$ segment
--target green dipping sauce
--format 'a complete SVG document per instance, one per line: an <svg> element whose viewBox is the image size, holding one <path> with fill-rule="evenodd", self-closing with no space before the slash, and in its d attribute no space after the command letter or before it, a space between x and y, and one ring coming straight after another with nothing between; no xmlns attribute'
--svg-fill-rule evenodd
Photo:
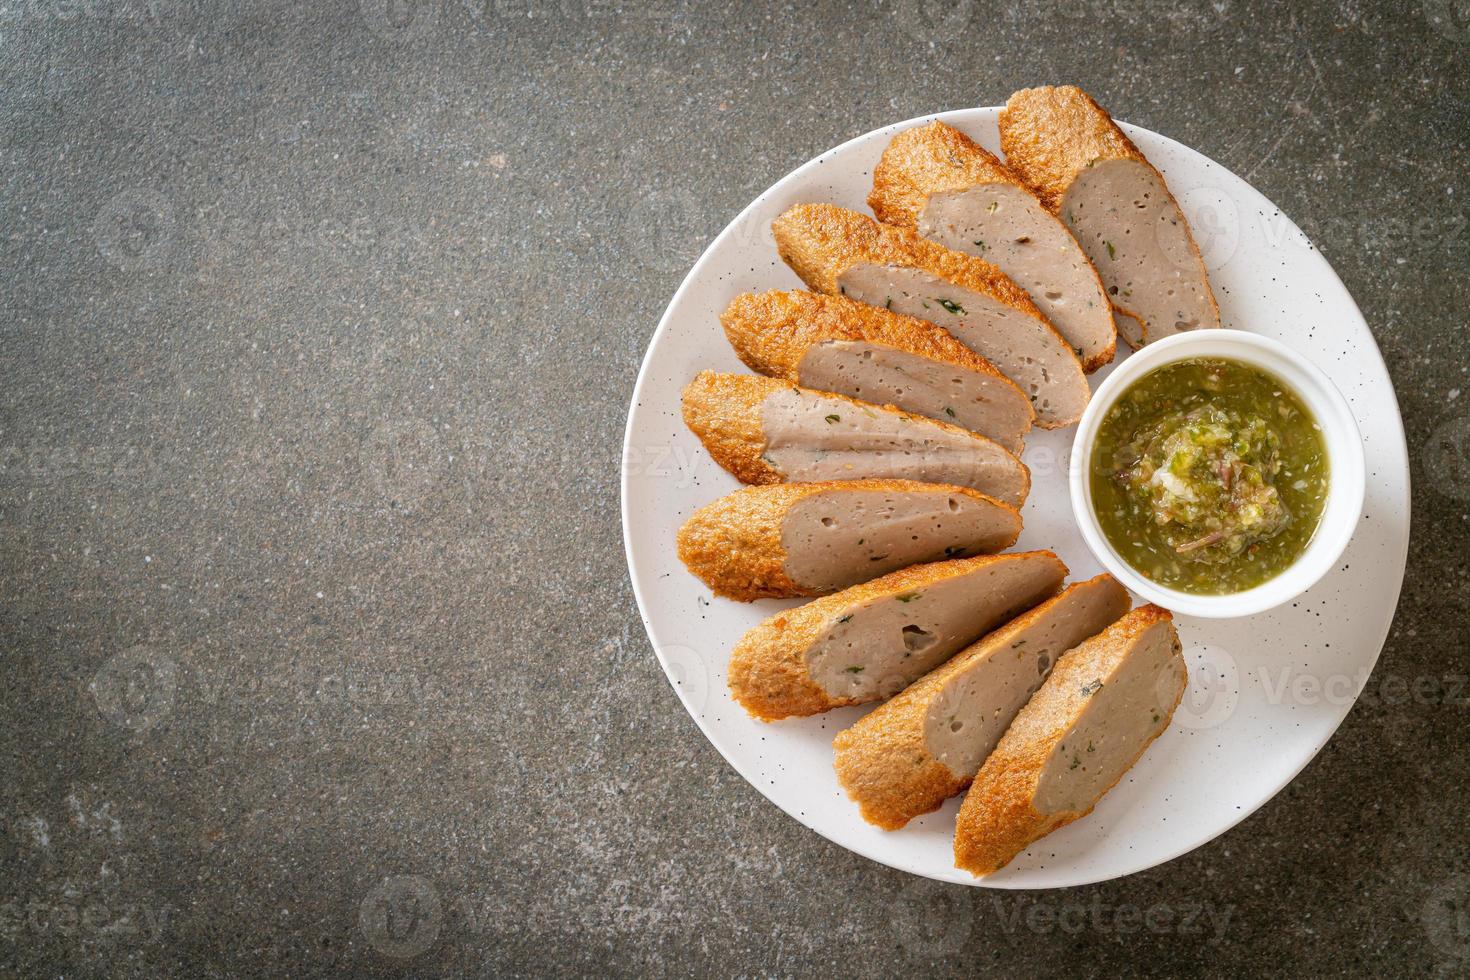
<svg viewBox="0 0 1470 980"><path fill-rule="evenodd" d="M1105 536L1122 558L1140 574L1161 585L1196 594L1226 594L1247 590L1280 574L1304 552L1319 523L1328 491L1330 468L1319 425L1295 393L1276 377L1251 365L1226 359L1196 358L1167 364L1140 378L1111 405L1100 426L1094 446L1090 478L1093 506Z"/></svg>

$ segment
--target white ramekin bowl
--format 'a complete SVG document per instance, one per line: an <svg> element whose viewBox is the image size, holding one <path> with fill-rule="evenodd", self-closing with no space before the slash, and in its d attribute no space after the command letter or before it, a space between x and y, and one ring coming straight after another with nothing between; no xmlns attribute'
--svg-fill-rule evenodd
<svg viewBox="0 0 1470 980"><path fill-rule="evenodd" d="M1320 370L1281 342L1238 330L1214 329L1176 335L1148 345L1125 359L1097 389L1078 426L1070 462L1069 485L1074 517L1091 552L1123 585L1152 602L1181 614L1212 618L1243 617L1271 609L1296 597L1317 583L1336 563L1354 533L1362 512L1365 488L1364 456L1359 429L1346 399ZM1255 366L1279 378L1298 395L1320 425L1330 466L1329 490L1320 523L1302 556L1277 576L1244 592L1206 596L1172 589L1147 579L1125 562L1105 537L1094 511L1089 477L1094 443L1101 422L1118 397L1140 378L1165 364L1198 357L1225 358Z"/></svg>

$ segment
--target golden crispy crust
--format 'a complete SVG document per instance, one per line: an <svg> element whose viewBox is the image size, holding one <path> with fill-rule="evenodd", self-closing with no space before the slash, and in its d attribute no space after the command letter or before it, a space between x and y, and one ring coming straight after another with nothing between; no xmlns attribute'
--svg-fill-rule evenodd
<svg viewBox="0 0 1470 980"><path fill-rule="evenodd" d="M936 689L928 683L937 672L949 670L955 661L950 660L834 738L834 765L839 781L849 797L858 804L862 819L885 830L899 830L914 818L937 809L943 801L963 790L970 780L960 778L929 752L924 734L924 719Z"/></svg>
<svg viewBox="0 0 1470 980"><path fill-rule="evenodd" d="M1148 161L1102 107L1085 92L1074 86L1050 86L1020 90L1011 96L999 117L1000 140L1008 168L1034 190L1051 211L1058 212L1063 197L1078 173L1099 160L1134 159L1152 168Z"/></svg>
<svg viewBox="0 0 1470 980"><path fill-rule="evenodd" d="M1110 677L1123 662L1133 640L1158 623L1165 622L1173 634L1172 613L1152 604L1136 608L1108 629L1063 655L1047 680L1018 715L982 767L962 805L957 820L954 847L956 866L979 876L1002 868L1032 843L1063 826L1090 814L1098 802L1142 756L1154 738L1144 740L1126 768L1084 811L1044 814L1034 809L1034 799L1049 756L1086 705L1088 695L1082 693L1089 681ZM1159 733L1165 729L1184 691L1182 685Z"/></svg>
<svg viewBox="0 0 1470 980"><path fill-rule="evenodd" d="M848 698L834 698L812 680L806 666L805 653L839 617L855 607L972 572L989 565L1007 562L1044 560L1054 563L1064 577L1067 567L1050 550L966 558L909 567L775 615L748 631L732 651L727 679L733 696L753 717L765 721L812 715L860 701Z"/></svg>
<svg viewBox="0 0 1470 980"><path fill-rule="evenodd" d="M862 818L885 830L898 830L914 818L933 811L971 783L971 777L957 775L930 753L925 736L925 724L930 708L952 678L998 643L1009 645L1013 636L1028 629L1070 591L1112 578L1106 573L1076 584L989 633L836 736L834 764L840 783L859 807Z"/></svg>
<svg viewBox="0 0 1470 980"><path fill-rule="evenodd" d="M992 154L955 128L936 120L927 125L901 131L890 141L873 172L873 189L868 198L868 204L880 221L899 227L916 228L918 217L933 194L945 191L957 191L988 183L1003 183L1031 191Z"/></svg>
<svg viewBox="0 0 1470 980"><path fill-rule="evenodd" d="M748 487L734 492L697 510L678 532L678 555L689 570L719 595L739 601L821 595L824 591L802 586L791 579L784 568L788 556L782 544L782 524L788 512L800 499L817 494L856 492L927 493L949 496L962 495L1003 509L1015 516L1017 534L1021 525L1017 509L977 491L963 487L895 479L866 479Z"/></svg>
<svg viewBox="0 0 1470 980"><path fill-rule="evenodd" d="M772 227L780 256L812 290L829 294L840 294L839 277L857 263L914 267L960 287L970 289L1049 324L1027 294L997 267L979 258L952 251L920 237L911 229L884 225L860 213L829 204L797 204L775 220Z"/></svg>
<svg viewBox="0 0 1470 980"><path fill-rule="evenodd" d="M699 438L716 462L742 482L749 484L770 484L782 482L782 475L762 459L765 443L759 406L768 395L782 386L779 381L734 374L723 374L705 370L685 387L682 397L682 412L685 423Z"/></svg>
<svg viewBox="0 0 1470 980"><path fill-rule="evenodd" d="M726 335L739 357L751 370L798 384L800 360L812 345L829 340L867 341L990 376L1014 387L1018 398L1029 406L1029 399L991 363L954 338L948 331L933 323L848 299L844 296L797 291L770 291L760 294L744 293L734 298L720 318Z"/></svg>
<svg viewBox="0 0 1470 980"><path fill-rule="evenodd" d="M781 523L792 505L804 497L840 485L835 483L757 485L735 491L697 510L677 534L678 556L690 572L706 584L715 594L739 601L808 595L785 571L786 553L782 545Z"/></svg>
<svg viewBox="0 0 1470 980"><path fill-rule="evenodd" d="M697 436L718 464L744 483L761 485L785 482L785 475L764 460L765 439L759 406L768 395L783 388L805 393L811 390L766 377L720 373L704 370L683 390L682 411L685 423ZM822 392L821 397L837 399L862 409L892 413L920 426L933 426L969 439L985 442L1014 459L1022 476L1021 501L1029 495L1030 481L1029 468L1006 449L985 436L954 425L907 412L892 405L878 405L849 398L839 394Z"/></svg>

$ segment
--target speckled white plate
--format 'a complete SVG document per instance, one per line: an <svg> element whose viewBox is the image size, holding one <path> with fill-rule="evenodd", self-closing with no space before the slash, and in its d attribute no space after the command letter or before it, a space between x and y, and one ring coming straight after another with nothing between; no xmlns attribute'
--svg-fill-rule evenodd
<svg viewBox="0 0 1470 980"><path fill-rule="evenodd" d="M791 602L738 603L713 597L674 554L676 529L698 507L738 487L680 422L680 389L700 370L745 371L724 339L717 316L740 291L801 286L778 258L769 229L771 219L798 202L832 202L864 211L872 167L893 132L928 120L927 116L874 131L827 152L781 180L743 211L701 256L662 318L640 371L625 437L622 509L630 577L651 642L686 708L711 742L752 785L805 825L858 854L929 878L1006 888L1064 887L1114 878L1157 865L1209 841L1253 812L1289 782L1330 739L1370 675L1389 629L1403 578L1409 529L1409 478L1405 439L1393 389L1380 353L1356 305L1329 265L1297 228L1246 182L1187 147L1132 125L1123 127L1171 184L1200 240L1226 325L1274 337L1311 357L1348 397L1362 430L1369 475L1364 516L1340 566L1297 602L1248 620L1179 619L1190 675L1190 688L1173 724L1091 815L1038 842L1001 872L979 881L953 867L951 846L958 799L896 833L864 824L834 778L831 738L870 708L864 706L770 725L751 720L729 697L725 676L728 652L744 631ZM1072 523L1066 477L1071 429L1032 432L1024 457L1034 476L1018 549L1052 548L1080 580L1101 571ZM997 107L946 112L936 116L998 152Z"/></svg>

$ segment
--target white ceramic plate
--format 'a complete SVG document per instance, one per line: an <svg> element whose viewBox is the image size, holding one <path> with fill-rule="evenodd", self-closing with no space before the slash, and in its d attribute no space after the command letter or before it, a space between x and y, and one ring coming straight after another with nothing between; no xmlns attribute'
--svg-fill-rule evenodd
<svg viewBox="0 0 1470 980"><path fill-rule="evenodd" d="M625 437L622 502L626 549L634 591L652 644L686 708L710 741L751 784L800 822L852 851L891 866L936 879L1006 888L1060 887L1110 879L1157 865L1211 840L1253 812L1291 780L1332 736L1369 676L1387 635L1402 582L1409 531L1408 463L1401 419L1386 367L1359 310L1325 259L1267 199L1218 164L1167 138L1124 123L1124 129L1167 178L1200 240L1226 325L1274 337L1312 358L1348 398L1362 431L1367 465L1366 507L1356 535L1335 570L1296 602L1245 620L1178 619L1190 673L1190 686L1173 724L1091 815L1043 839L994 876L978 880L954 868L951 847L958 798L898 832L885 832L863 822L834 779L831 739L870 707L771 724L753 721L730 698L726 683L727 653L744 631L791 602L738 603L714 597L682 567L675 553L676 530L694 510L740 485L712 461L680 420L680 389L700 370L745 371L727 344L716 317L741 291L801 286L775 253L770 221L796 202L831 202L864 211L873 166L893 132L936 117L998 152L997 107L955 111L895 124L832 149L784 178L744 210L700 257L663 316L640 371ZM1066 481L1072 430L1032 431L1024 457L1034 475L1018 549L1052 548L1081 580L1101 571L1073 524ZM1093 375L1094 388L1111 369Z"/></svg>

